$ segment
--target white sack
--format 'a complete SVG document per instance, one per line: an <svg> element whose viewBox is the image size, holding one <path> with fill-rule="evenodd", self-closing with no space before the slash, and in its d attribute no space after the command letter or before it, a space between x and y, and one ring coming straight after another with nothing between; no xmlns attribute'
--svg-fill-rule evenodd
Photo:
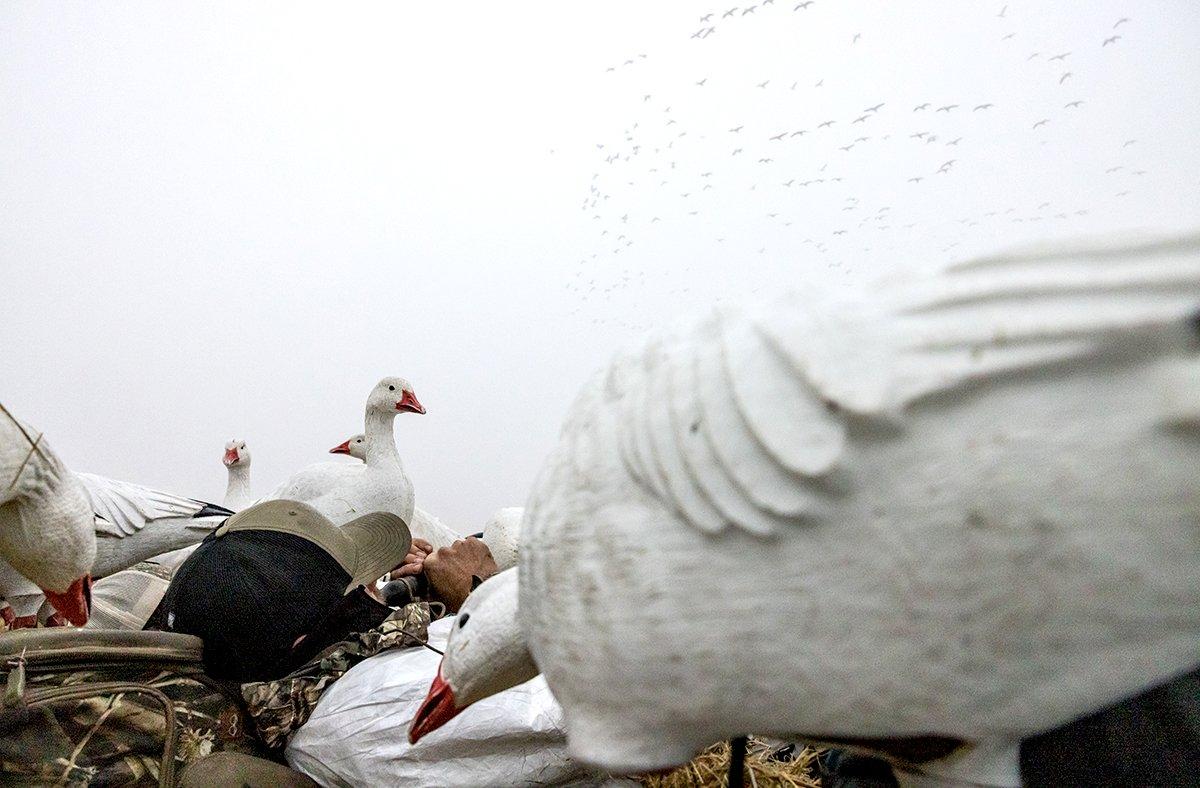
<svg viewBox="0 0 1200 788"><path fill-rule="evenodd" d="M477 703L413 746L407 742L408 726L436 674L440 658L430 650L419 647L388 651L359 663L326 691L307 723L293 737L285 753L289 764L324 786L425 786L546 785L597 785L605 783L567 755L561 709L541 677ZM429 628L429 643L443 649L455 616L435 621Z"/></svg>

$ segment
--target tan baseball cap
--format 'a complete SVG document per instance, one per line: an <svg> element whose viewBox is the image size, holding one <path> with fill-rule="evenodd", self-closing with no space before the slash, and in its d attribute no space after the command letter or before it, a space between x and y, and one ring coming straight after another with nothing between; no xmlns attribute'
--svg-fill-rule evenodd
<svg viewBox="0 0 1200 788"><path fill-rule="evenodd" d="M403 562L411 546L411 536L408 526L401 517L389 512L371 512L338 527L312 506L298 501L279 499L259 503L232 516L215 531L217 538L231 531L263 530L291 534L305 539L322 548L352 577L344 593L349 593L360 585L368 585Z"/></svg>

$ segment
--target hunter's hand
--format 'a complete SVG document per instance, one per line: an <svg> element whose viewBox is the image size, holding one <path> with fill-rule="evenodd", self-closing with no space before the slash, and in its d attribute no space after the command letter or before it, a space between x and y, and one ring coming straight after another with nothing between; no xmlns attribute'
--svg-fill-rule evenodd
<svg viewBox="0 0 1200 788"><path fill-rule="evenodd" d="M423 562L423 568L433 593L446 604L449 611L456 613L472 590L474 577L486 579L497 572L498 568L486 544L474 537L454 542L451 546L441 548L426 557Z"/></svg>

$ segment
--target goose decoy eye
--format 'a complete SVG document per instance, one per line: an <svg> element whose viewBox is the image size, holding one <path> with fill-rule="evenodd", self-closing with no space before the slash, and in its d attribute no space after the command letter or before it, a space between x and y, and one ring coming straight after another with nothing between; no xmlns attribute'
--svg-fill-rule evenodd
<svg viewBox="0 0 1200 788"><path fill-rule="evenodd" d="M458 621L458 626L460 629L465 626L470 617L470 614L461 614Z"/></svg>

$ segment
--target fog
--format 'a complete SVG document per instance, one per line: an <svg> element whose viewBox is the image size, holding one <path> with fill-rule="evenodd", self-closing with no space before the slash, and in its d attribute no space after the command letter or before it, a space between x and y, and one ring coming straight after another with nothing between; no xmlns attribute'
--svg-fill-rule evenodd
<svg viewBox="0 0 1200 788"><path fill-rule="evenodd" d="M429 413L397 417L397 440L420 504L460 531L475 531L496 507L522 503L570 402L591 371L646 330L724 299L758 298L784 288L859 286L1008 246L1093 233L1166 232L1200 227L1200 6L1194 2L851 2L782 0L734 12L697 2L328 4L5 3L0 8L0 402L45 432L71 467L219 502L224 491L223 442L236 435L253 450L253 490L264 492L362 427L363 402L382 375L407 376Z"/></svg>

